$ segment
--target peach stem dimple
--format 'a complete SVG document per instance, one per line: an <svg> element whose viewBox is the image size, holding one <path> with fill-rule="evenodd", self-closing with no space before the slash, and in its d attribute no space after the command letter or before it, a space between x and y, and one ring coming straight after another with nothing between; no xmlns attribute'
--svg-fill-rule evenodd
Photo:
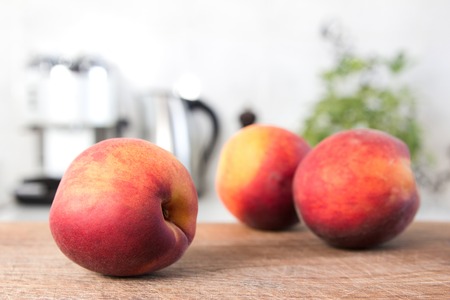
<svg viewBox="0 0 450 300"><path fill-rule="evenodd" d="M169 218L169 213L168 209L163 206L165 205L161 205L163 215L165 220L168 220Z"/></svg>

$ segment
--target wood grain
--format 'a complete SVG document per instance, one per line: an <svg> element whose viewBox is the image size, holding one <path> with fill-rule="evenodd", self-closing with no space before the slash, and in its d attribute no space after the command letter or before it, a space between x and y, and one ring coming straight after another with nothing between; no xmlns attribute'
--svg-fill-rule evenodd
<svg viewBox="0 0 450 300"><path fill-rule="evenodd" d="M379 248L362 251L351 251L332 248L321 242L302 226L286 232L263 232L250 229L238 224L199 224L196 239L182 259L170 267L150 275L136 278L112 278L93 273L74 264L61 254L52 239L46 223L0 223L0 298L5 299L304 299L354 299L450 299L450 223L414 223L401 236Z"/></svg>

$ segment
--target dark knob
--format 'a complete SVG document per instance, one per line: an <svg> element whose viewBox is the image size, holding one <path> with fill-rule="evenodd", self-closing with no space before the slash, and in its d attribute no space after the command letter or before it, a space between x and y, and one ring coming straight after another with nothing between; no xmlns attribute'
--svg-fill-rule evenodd
<svg viewBox="0 0 450 300"><path fill-rule="evenodd" d="M244 127L252 124L256 122L256 114L249 109L247 109L239 115L239 120L241 124L241 127Z"/></svg>

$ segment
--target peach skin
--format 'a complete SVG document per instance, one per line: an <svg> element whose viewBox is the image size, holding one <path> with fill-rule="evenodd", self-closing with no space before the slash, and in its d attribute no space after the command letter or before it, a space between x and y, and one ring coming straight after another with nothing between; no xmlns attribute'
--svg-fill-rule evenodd
<svg viewBox="0 0 450 300"><path fill-rule="evenodd" d="M409 151L406 145L400 140L384 132L370 129L356 129L337 133L320 142L305 158L297 170L294 180L294 191L295 203L303 221L316 235L331 245L346 248L368 248L391 240L403 231L412 221L419 207L419 196L410 163Z"/></svg>
<svg viewBox="0 0 450 300"><path fill-rule="evenodd" d="M63 176L50 210L49 222L52 235L60 250L70 259L84 268L106 275L119 276L131 276L144 274L164 268L178 260L189 246L195 235L198 204L196 190L190 175L180 162L170 153L144 140L124 138L114 138L97 143L80 154L71 164Z"/></svg>
<svg viewBox="0 0 450 300"><path fill-rule="evenodd" d="M238 220L251 227L264 230L281 230L294 225L299 222L293 201L292 188L292 182L295 171L298 165L310 148L308 144L299 136L287 130L274 126L254 124L242 129L229 139L222 148L216 175L216 189L219 196L225 206Z"/></svg>

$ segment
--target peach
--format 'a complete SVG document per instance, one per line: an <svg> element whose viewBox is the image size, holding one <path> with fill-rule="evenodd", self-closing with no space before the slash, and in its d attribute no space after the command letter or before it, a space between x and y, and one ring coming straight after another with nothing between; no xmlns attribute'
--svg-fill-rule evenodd
<svg viewBox="0 0 450 300"><path fill-rule="evenodd" d="M63 176L50 210L49 223L52 235L58 247L67 257L84 268L106 275L117 276L131 276L144 274L167 267L179 259L191 243L195 234L198 205L196 189L190 175L183 165L170 153L144 140L127 138L113 138L98 143L85 150L70 165Z"/></svg>
<svg viewBox="0 0 450 300"><path fill-rule="evenodd" d="M366 248L375 246L388 241L400 234L413 220L419 206L419 197L413 173L410 166L410 159L408 147L400 140L384 132L370 129L354 129L337 133L323 140L305 157L295 174L293 187L296 206L304 223L319 237L331 245L346 248Z"/></svg>
<svg viewBox="0 0 450 300"><path fill-rule="evenodd" d="M254 124L240 130L225 143L220 154L219 163L216 175L216 190L225 207L241 222L253 228L265 230L281 230L297 224L299 220L294 206L292 190L292 182L295 171L298 165L310 148L308 144L299 136L287 130L274 126Z"/></svg>

